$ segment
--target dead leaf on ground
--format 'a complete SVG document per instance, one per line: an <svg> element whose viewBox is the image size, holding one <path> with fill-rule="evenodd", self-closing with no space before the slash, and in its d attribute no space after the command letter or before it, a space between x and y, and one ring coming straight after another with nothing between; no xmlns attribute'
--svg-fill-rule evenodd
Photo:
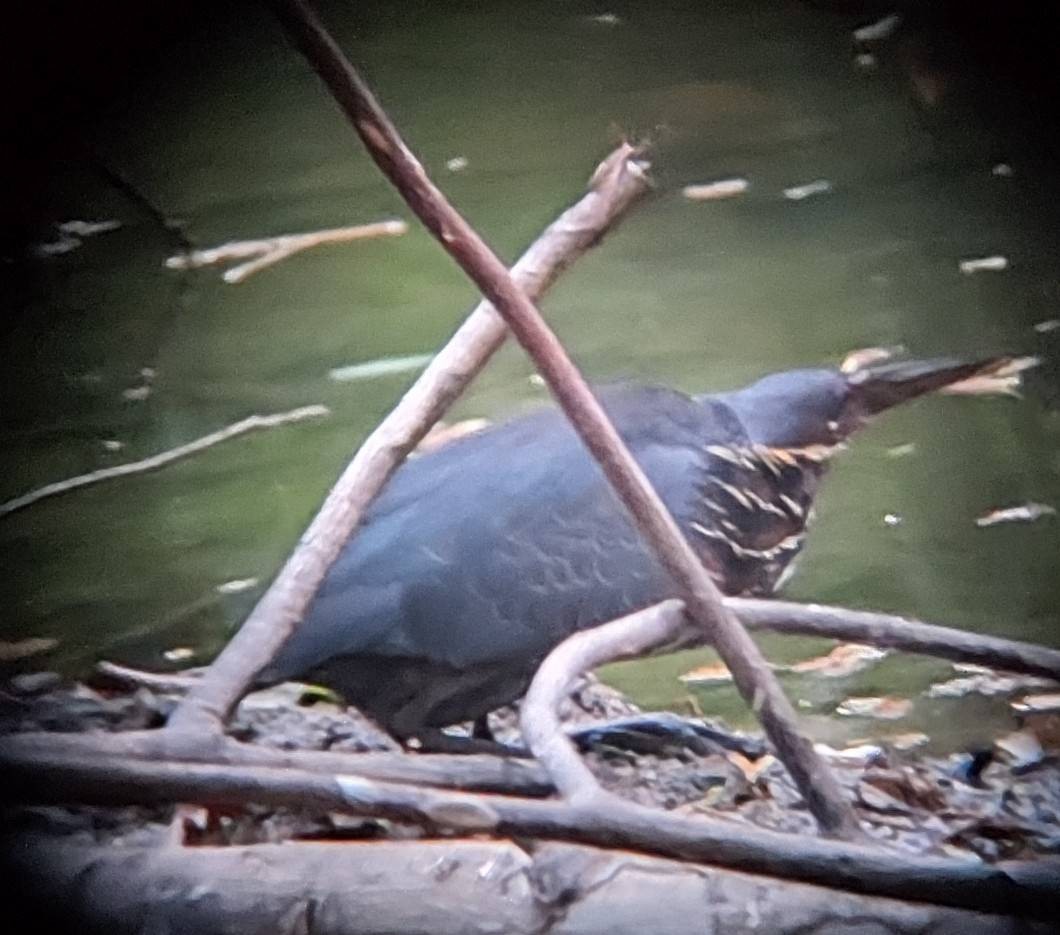
<svg viewBox="0 0 1060 935"><path fill-rule="evenodd" d="M1001 753L1015 771L1025 770L1040 763L1045 758L1045 752L1039 739L1034 731L1024 728L999 738L994 743L995 749Z"/></svg>
<svg viewBox="0 0 1060 935"><path fill-rule="evenodd" d="M736 766L750 783L754 783L777 759L771 754L765 754L754 761L737 752L729 752L726 756L730 763Z"/></svg>
<svg viewBox="0 0 1060 935"><path fill-rule="evenodd" d="M1013 710L1021 714L1047 714L1060 712L1060 693L1048 693L1044 694L1029 695L1010 703Z"/></svg>
<svg viewBox="0 0 1060 935"><path fill-rule="evenodd" d="M893 696L881 696L879 697L854 697L846 699L837 706L836 713L843 716L864 717L889 720L904 717L912 710L913 704L911 700Z"/></svg>
<svg viewBox="0 0 1060 935"><path fill-rule="evenodd" d="M882 760L885 755L884 750L876 744L863 744L842 749L834 748L827 744L819 743L814 743L814 750L820 755L838 765L847 766L864 767Z"/></svg>
<svg viewBox="0 0 1060 935"><path fill-rule="evenodd" d="M936 784L912 768L907 767L899 769L875 769L866 773L862 780L862 784L871 786L908 807L934 812L943 808L946 803L945 795Z"/></svg>
<svg viewBox="0 0 1060 935"><path fill-rule="evenodd" d="M915 749L928 743L930 739L929 736L921 732L907 732L888 736L885 740L890 746L899 751L907 751Z"/></svg>

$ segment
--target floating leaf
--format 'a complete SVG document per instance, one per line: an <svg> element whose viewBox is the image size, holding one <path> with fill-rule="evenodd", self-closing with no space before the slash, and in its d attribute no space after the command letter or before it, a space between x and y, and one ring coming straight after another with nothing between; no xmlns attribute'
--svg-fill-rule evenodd
<svg viewBox="0 0 1060 935"><path fill-rule="evenodd" d="M842 716L863 717L892 720L906 716L912 709L913 705L911 700L892 696L880 697L854 697L846 699L837 706L836 713Z"/></svg>
<svg viewBox="0 0 1060 935"><path fill-rule="evenodd" d="M886 451L886 455L891 458L900 458L910 456L916 452L916 444L911 442L891 447Z"/></svg>
<svg viewBox="0 0 1060 935"><path fill-rule="evenodd" d="M982 515L976 519L976 525L983 528L1003 523L1014 522L1033 522L1045 516L1051 516L1056 514L1056 509L1050 505L1036 502L1029 502L1019 506L996 509Z"/></svg>
<svg viewBox="0 0 1060 935"><path fill-rule="evenodd" d="M881 41L890 37L897 29L902 21L902 17L899 13L890 14L871 24L855 29L853 35L855 41L864 43Z"/></svg>
<svg viewBox="0 0 1060 935"><path fill-rule="evenodd" d="M873 364L887 360L895 356L902 349L898 347L870 347L850 351L844 358L840 365L841 372L850 374Z"/></svg>
<svg viewBox="0 0 1060 935"><path fill-rule="evenodd" d="M961 273L968 275L984 271L1002 271L1008 268L1009 263L1006 257L999 255L993 255L985 257L968 259L959 261L959 268Z"/></svg>
<svg viewBox="0 0 1060 935"><path fill-rule="evenodd" d="M846 643L835 646L828 654L799 662L790 666L789 671L796 673L812 673L828 677L844 677L863 670L887 655L886 651L868 645L852 643Z"/></svg>
<svg viewBox="0 0 1060 935"><path fill-rule="evenodd" d="M187 647L176 647L165 651L162 654L165 659L172 662L183 661L194 657L195 653L194 649Z"/></svg>
<svg viewBox="0 0 1060 935"><path fill-rule="evenodd" d="M833 188L832 183L824 179L818 179L807 183L787 188L783 190L783 196L787 199L796 201L805 199L813 196L830 192Z"/></svg>
<svg viewBox="0 0 1060 935"><path fill-rule="evenodd" d="M220 594L228 595L240 593L251 589L258 585L259 579L252 577L242 579L234 579L215 586L215 591Z"/></svg>
<svg viewBox="0 0 1060 935"><path fill-rule="evenodd" d="M369 379L423 369L434 356L430 354L411 355L383 358L331 369L328 375L330 379L340 382L349 382Z"/></svg>
<svg viewBox="0 0 1060 935"><path fill-rule="evenodd" d="M1013 710L1021 714L1046 714L1060 712L1060 693L1050 693L1046 694L1029 695L1010 703Z"/></svg>
<svg viewBox="0 0 1060 935"><path fill-rule="evenodd" d="M693 684L698 685L724 683L732 681L732 674L724 664L720 662L698 667L679 676L678 679L686 684Z"/></svg>
<svg viewBox="0 0 1060 935"><path fill-rule="evenodd" d="M148 385L127 388L122 392L122 396L125 400L132 401L142 401L148 398L152 392L152 388Z"/></svg>
<svg viewBox="0 0 1060 935"><path fill-rule="evenodd" d="M694 201L704 201L721 200L738 196L746 192L751 185L746 178L730 178L709 183L693 184L683 187L682 194L686 199Z"/></svg>
<svg viewBox="0 0 1060 935"><path fill-rule="evenodd" d="M92 221L70 220L57 225L60 233L77 237L88 237L120 229L122 225L120 221L116 220Z"/></svg>

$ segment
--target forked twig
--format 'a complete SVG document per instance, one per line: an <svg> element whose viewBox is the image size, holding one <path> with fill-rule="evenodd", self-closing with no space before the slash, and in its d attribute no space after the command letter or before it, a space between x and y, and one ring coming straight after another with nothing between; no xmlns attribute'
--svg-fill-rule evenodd
<svg viewBox="0 0 1060 935"><path fill-rule="evenodd" d="M192 251L171 256L164 262L167 269L188 270L239 260L246 261L226 271L222 277L226 283L235 284L242 282L258 271L275 264L299 252L322 245L389 236L398 236L407 232L408 226L403 220L389 220L381 222L252 240L233 241L213 248Z"/></svg>
<svg viewBox="0 0 1060 935"><path fill-rule="evenodd" d="M329 415L330 411L326 406L315 404L286 412L267 415L253 415L195 440L137 461L111 466L45 485L0 504L0 517L4 516L26 507L44 498L58 495L111 479L153 471L245 433Z"/></svg>

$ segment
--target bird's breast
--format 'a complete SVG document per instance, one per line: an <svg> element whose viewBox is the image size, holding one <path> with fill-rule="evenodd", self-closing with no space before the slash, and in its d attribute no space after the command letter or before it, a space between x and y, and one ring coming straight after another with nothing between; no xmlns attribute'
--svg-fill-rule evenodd
<svg viewBox="0 0 1060 935"><path fill-rule="evenodd" d="M705 566L712 572L722 590L729 594L772 594L786 569L800 552L813 511L813 502L821 479L837 446L775 447L758 444L713 443L705 446L705 458L692 506L693 519L688 523L690 538Z"/></svg>

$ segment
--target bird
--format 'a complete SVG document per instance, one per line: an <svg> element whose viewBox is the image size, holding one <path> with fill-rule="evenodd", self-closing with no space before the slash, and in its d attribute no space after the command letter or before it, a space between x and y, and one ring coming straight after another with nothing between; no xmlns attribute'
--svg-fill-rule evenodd
<svg viewBox="0 0 1060 935"><path fill-rule="evenodd" d="M521 698L542 658L567 637L675 595L674 586L562 412L548 408L474 432L405 462L382 492L323 580L305 618L258 679L261 686L292 679L327 686L402 742L438 740L447 726L476 720L481 727L488 712ZM725 595L772 595L787 578L805 542L817 494L831 462L855 432L885 410L937 390L972 393L1009 389L1033 359L998 355L971 361L948 358L898 360L877 349L850 354L837 368L796 369L767 375L738 390L694 396L658 385L620 384L597 391L604 409L717 586Z"/></svg>

